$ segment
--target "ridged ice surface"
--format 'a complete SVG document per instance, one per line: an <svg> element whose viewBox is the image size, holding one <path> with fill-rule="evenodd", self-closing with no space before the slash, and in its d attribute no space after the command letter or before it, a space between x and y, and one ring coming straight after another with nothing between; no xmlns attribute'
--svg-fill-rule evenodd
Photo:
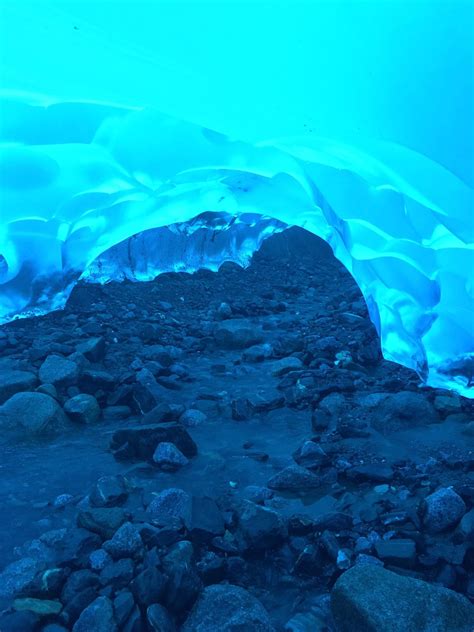
<svg viewBox="0 0 474 632"><path fill-rule="evenodd" d="M43 313L63 306L77 278L150 278L155 260L168 262L162 269L193 269L231 259L244 264L266 236L286 225L299 225L325 239L358 283L380 335L384 356L418 371L428 384L448 387L470 397L474 361L472 304L474 291L472 168L472 81L467 4L414 3L408 19L402 3L284 3L269 14L267 4L242 3L237 13L219 4L125 3L115 13L99 2L93 14L82 5L53 3L6 5L2 23L5 46L1 116L0 323L20 314ZM131 269L101 268L96 259L104 252L139 232L172 225L170 240L138 237ZM189 236L191 246L180 251L175 232ZM149 248L161 248L162 257L149 257Z"/></svg>

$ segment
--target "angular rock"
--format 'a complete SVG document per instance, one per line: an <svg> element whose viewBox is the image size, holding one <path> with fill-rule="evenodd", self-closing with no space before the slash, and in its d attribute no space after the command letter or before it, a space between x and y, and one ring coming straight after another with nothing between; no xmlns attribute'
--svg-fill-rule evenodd
<svg viewBox="0 0 474 632"><path fill-rule="evenodd" d="M272 363L271 374L275 377L279 377L284 375L292 371L301 370L304 366L301 360L294 356L288 356Z"/></svg>
<svg viewBox="0 0 474 632"><path fill-rule="evenodd" d="M151 632L176 632L176 627L168 611L162 605L155 603L147 608L147 622Z"/></svg>
<svg viewBox="0 0 474 632"><path fill-rule="evenodd" d="M279 491L302 491L319 487L321 486L320 478L309 470L297 465L291 465L279 472L269 479L267 486L271 489Z"/></svg>
<svg viewBox="0 0 474 632"><path fill-rule="evenodd" d="M375 549L379 558L385 563L406 568L413 568L416 561L416 546L414 540L404 539L393 539L389 540L380 540L375 543Z"/></svg>
<svg viewBox="0 0 474 632"><path fill-rule="evenodd" d="M370 564L357 564L338 579L331 593L331 606L338 632L429 632L472 632L474 624L474 606L464 597L458 593L409 577L398 575L381 567Z"/></svg>
<svg viewBox="0 0 474 632"><path fill-rule="evenodd" d="M155 496L147 508L147 511L157 524L164 526L175 523L177 520L183 523L187 522L191 519L192 509L192 497L183 490L175 488L169 488L161 492Z"/></svg>
<svg viewBox="0 0 474 632"><path fill-rule="evenodd" d="M254 550L268 550L282 543L288 534L285 522L280 514L273 510L256 504L249 501L244 501L244 508L239 517L239 530L247 548Z"/></svg>
<svg viewBox="0 0 474 632"><path fill-rule="evenodd" d="M55 385L64 386L71 385L77 382L80 372L78 365L76 363L61 356L55 355L48 355L39 370L39 377L41 382Z"/></svg>
<svg viewBox="0 0 474 632"><path fill-rule="evenodd" d="M39 435L55 433L65 428L68 422L65 413L56 401L48 395L35 392L21 392L14 395L3 404L0 408L0 429L20 432L26 435Z"/></svg>
<svg viewBox="0 0 474 632"><path fill-rule="evenodd" d="M121 504L126 500L128 493L124 478L119 475L115 476L104 476L98 479L91 492L89 498L90 502L93 507L109 507Z"/></svg>
<svg viewBox="0 0 474 632"><path fill-rule="evenodd" d="M104 550L111 555L113 559L128 558L126 557L132 558L143 551L143 542L141 538L138 526L129 522L126 522L118 529L112 538L104 543L103 546Z"/></svg>
<svg viewBox="0 0 474 632"><path fill-rule="evenodd" d="M158 445L153 455L153 461L162 469L168 471L175 471L187 464L189 461L173 443L165 442L158 443Z"/></svg>
<svg viewBox="0 0 474 632"><path fill-rule="evenodd" d="M106 347L105 338L101 337L94 337L80 343L76 346L76 350L83 355L92 362L99 362L104 359Z"/></svg>
<svg viewBox="0 0 474 632"><path fill-rule="evenodd" d="M216 536L223 535L225 530L225 526L223 517L217 505L213 499L208 497L193 497L191 505L191 514L185 521L186 526L193 538L201 542L209 541Z"/></svg>
<svg viewBox="0 0 474 632"><path fill-rule="evenodd" d="M204 589L180 631L183 632L276 632L271 623L267 612L263 606L256 598L243 588L230 584L224 585L210 585Z"/></svg>
<svg viewBox="0 0 474 632"><path fill-rule="evenodd" d="M77 519L78 526L98 534L105 539L109 539L125 521L125 514L122 508L114 507L110 508L106 507L94 508L84 510L79 512Z"/></svg>
<svg viewBox="0 0 474 632"><path fill-rule="evenodd" d="M73 627L73 632L90 632L94 631L107 632L118 632L118 628L114 618L114 614L112 602L109 598L103 596L98 598L94 601L83 611Z"/></svg>
<svg viewBox="0 0 474 632"><path fill-rule="evenodd" d="M72 421L86 425L95 423L99 420L101 412L99 404L94 396L87 394L79 394L67 400L64 405L64 410Z"/></svg>

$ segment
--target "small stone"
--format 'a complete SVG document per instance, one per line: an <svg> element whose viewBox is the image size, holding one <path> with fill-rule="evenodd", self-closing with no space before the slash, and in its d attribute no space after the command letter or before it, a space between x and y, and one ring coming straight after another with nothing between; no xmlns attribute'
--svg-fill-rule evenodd
<svg viewBox="0 0 474 632"><path fill-rule="evenodd" d="M249 501L244 501L244 509L239 518L239 530L247 548L255 550L266 550L271 549L284 541L288 533L285 522L279 513L271 509L263 507Z"/></svg>
<svg viewBox="0 0 474 632"><path fill-rule="evenodd" d="M104 542L103 547L114 559L133 557L143 551L143 542L140 535L138 526L126 521L115 533L111 540Z"/></svg>
<svg viewBox="0 0 474 632"><path fill-rule="evenodd" d="M466 506L463 500L451 487L447 488L441 488L425 498L421 506L422 519L424 528L430 533L438 533L456 526L466 512Z"/></svg>
<svg viewBox="0 0 474 632"><path fill-rule="evenodd" d="M147 621L151 632L175 632L176 628L172 619L166 608L159 604L155 603L147 608Z"/></svg>
<svg viewBox="0 0 474 632"><path fill-rule="evenodd" d="M166 442L162 442L158 444L153 456L153 460L161 469L169 471L175 471L187 464L189 461L173 443Z"/></svg>
<svg viewBox="0 0 474 632"><path fill-rule="evenodd" d="M291 465L276 474L268 481L267 486L271 489L279 491L298 491L317 488L321 486L320 478L309 470L297 465Z"/></svg>
<svg viewBox="0 0 474 632"><path fill-rule="evenodd" d="M207 418L206 414L197 409L188 409L181 415L179 419L180 423L187 427L195 427L203 423Z"/></svg>
<svg viewBox="0 0 474 632"><path fill-rule="evenodd" d="M98 479L90 494L90 502L93 507L109 507L120 504L126 500L128 493L123 477L118 475L119 476L104 476Z"/></svg>
<svg viewBox="0 0 474 632"><path fill-rule="evenodd" d="M103 359L105 355L106 347L105 339L102 337L94 337L80 343L76 346L76 350L83 355L92 362L99 362Z"/></svg>
<svg viewBox="0 0 474 632"><path fill-rule="evenodd" d="M182 522L190 520L192 509L192 497L184 491L176 488L169 488L155 495L148 507L147 511L158 525L164 526L175 523L177 520Z"/></svg>

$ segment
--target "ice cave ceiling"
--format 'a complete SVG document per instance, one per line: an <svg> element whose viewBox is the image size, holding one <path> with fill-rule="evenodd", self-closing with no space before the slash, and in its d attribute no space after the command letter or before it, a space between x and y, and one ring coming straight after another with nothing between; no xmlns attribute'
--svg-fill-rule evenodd
<svg viewBox="0 0 474 632"><path fill-rule="evenodd" d="M379 333L385 357L417 370L429 385L451 388L471 398L474 360L473 271L473 4L468 1L345 1L222 1L88 2L0 0L1 95L0 126L0 321L61 308L78 277L90 274L96 257L133 234L173 223L191 239L185 258L162 241L158 245L178 266L215 265L229 257L244 263L265 237L286 225L300 225L325 239L359 284ZM198 230L220 234L219 248L208 251L208 240L192 239Z"/></svg>

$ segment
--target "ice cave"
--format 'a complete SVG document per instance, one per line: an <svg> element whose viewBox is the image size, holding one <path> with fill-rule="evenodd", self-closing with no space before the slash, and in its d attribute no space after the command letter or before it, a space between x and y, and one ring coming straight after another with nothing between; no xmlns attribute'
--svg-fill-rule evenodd
<svg viewBox="0 0 474 632"><path fill-rule="evenodd" d="M435 630L467 632L474 619L472 454L474 381L474 74L473 57L474 3L469 0L0 0L0 429L31 427L33 435L77 423L83 429L76 457L92 463L83 471L65 442L56 473L46 455L56 445L5 449L0 468L26 467L24 488L48 480L58 497L35 503L57 513L32 520L12 488L5 492L5 507L16 506L16 528L0 527L0 541L14 533L41 538L15 563L0 546L0 560L11 564L0 578L0 598L17 596L11 610L0 611L0 630L89 632L146 631L224 632L247 631L430 632L410 618L424 602L434 604L427 617L445 622ZM269 490L246 492L234 523L225 501L184 497L195 483L228 476L225 498L251 483L248 472L223 463L211 456L205 466L188 432L196 432L208 457L214 448L200 429L215 407L235 425L214 438L235 437L258 463L284 464L281 440L258 447L235 422L251 424L283 408L292 416L311 409L313 437L293 452L295 463L269 480L270 489L285 492L277 502ZM324 602L278 616L278 605L262 607L237 581L254 554L260 565L262 552L274 562L293 557L288 585L327 573L333 613L326 618ZM144 492L145 516L156 511L144 527L141 513L120 513L133 496L136 471L124 473L99 453L89 419L109 422L113 457L151 463L165 477L198 463L194 484L177 472L165 491ZM301 228L327 243L344 272L315 260L300 264L291 281L290 263L257 257L266 243ZM314 490L316 475L332 490L324 510L334 516L311 525L280 508L300 486ZM62 541L71 509L80 510L73 542L85 532L97 539L87 557L47 557L44 551ZM351 603L351 580L371 593L387 580L404 622L397 628L388 610ZM281 392L264 404L228 394L230 376L243 378L238 389L250 388L254 370L256 386L278 378ZM361 528L375 517L346 500L370 483L372 496L392 494L377 514L378 531ZM101 478L86 499L74 483L62 494L58 476L62 468L74 468L83 489L93 468ZM179 531L157 519L169 498L174 507L188 507ZM199 548L201 558L190 580L176 579L176 560L188 567ZM236 287L259 296L256 305L235 298ZM278 314L290 309L308 322L278 321ZM287 279L274 289L265 287L266 273ZM178 399L194 380L203 384L200 393ZM331 453L330 442L348 440L343 456ZM433 538L449 537L456 530L448 549L434 548ZM421 502L420 510L394 511L411 498ZM266 317L271 344L255 334ZM369 466L362 454L380 451L384 458ZM210 371L215 377L215 392L202 397ZM222 352L218 336L226 336L240 340ZM62 588L54 592L45 573L57 573ZM233 620L226 612L228 603L243 605ZM375 327L376 349L362 336ZM430 425L425 437L414 436L422 421ZM191 318L199 298L210 306ZM395 449L385 437L404 435ZM152 566L164 547L177 547ZM290 329L299 326L301 340L294 342ZM300 295L315 302L306 313ZM375 440L373 452L356 442ZM34 525L56 529L40 536ZM447 455L453 444L466 452ZM183 278L169 273L189 273L189 288ZM222 276L200 277L206 269ZM346 279L355 282L360 302ZM241 278L228 262L242 267Z"/></svg>

